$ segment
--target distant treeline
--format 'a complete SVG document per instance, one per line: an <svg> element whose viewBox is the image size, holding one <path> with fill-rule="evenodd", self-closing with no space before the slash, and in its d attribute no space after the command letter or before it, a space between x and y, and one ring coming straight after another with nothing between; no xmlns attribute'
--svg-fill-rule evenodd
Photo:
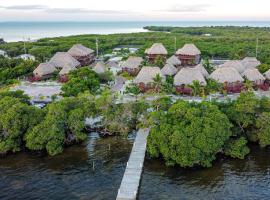
<svg viewBox="0 0 270 200"><path fill-rule="evenodd" d="M152 32L122 34L100 35L82 35L65 37L49 38L40 39L36 42L30 42L26 43L26 50L27 52L36 56L39 61L46 61L55 53L59 51L67 51L74 43L80 43L95 50L96 48L96 39L98 39L100 54L110 53L113 48L123 45L137 46L141 46L141 48L137 55L143 56L145 49L150 47L154 42L160 42L164 44L170 55L174 54L175 50L181 47L186 43L195 43L200 48L203 57L231 59L240 59L247 56L256 56L256 51L257 37L258 39L258 59L267 64L270 64L270 28L237 27L228 26L226 27L187 27L183 28L171 27L160 27L148 26L150 27L144 27ZM25 52L23 42L12 42L14 43L0 44L0 49L6 50L10 56L16 56Z"/></svg>

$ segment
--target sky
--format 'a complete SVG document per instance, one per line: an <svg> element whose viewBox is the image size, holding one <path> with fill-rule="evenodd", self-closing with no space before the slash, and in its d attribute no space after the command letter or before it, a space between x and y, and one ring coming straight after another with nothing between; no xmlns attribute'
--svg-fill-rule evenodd
<svg viewBox="0 0 270 200"><path fill-rule="evenodd" d="M233 21L270 21L270 11L269 13L270 4L270 0L185 0L124 0L85 0L0 0L0 21L224 21L228 20Z"/></svg>

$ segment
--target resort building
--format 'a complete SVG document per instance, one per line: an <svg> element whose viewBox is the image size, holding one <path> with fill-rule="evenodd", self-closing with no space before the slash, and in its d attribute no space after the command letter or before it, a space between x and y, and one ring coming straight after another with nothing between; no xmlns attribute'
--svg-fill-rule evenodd
<svg viewBox="0 0 270 200"><path fill-rule="evenodd" d="M140 68L143 62L143 58L139 57L135 57L131 56L123 63L122 67L122 71L124 72L128 72L127 73L133 76L136 76L140 70Z"/></svg>
<svg viewBox="0 0 270 200"><path fill-rule="evenodd" d="M259 66L260 64L261 66L261 62L256 59L258 58L252 57L247 57L242 60L242 64L244 65L246 69L249 68L255 68Z"/></svg>
<svg viewBox="0 0 270 200"><path fill-rule="evenodd" d="M106 66L108 66L108 70L110 71L115 75L116 75L122 71L122 69L120 65L120 62L114 61L110 61L110 59L107 63L106 61Z"/></svg>
<svg viewBox="0 0 270 200"><path fill-rule="evenodd" d="M154 44L153 44L151 48L145 50L145 53L148 60L152 63L154 63L158 57L162 57L160 58L164 59L164 63L166 61L168 53L167 50L162 43L156 43Z"/></svg>
<svg viewBox="0 0 270 200"><path fill-rule="evenodd" d="M94 50L91 49L84 46L80 44L75 44L70 50L69 48L68 54L69 54L74 58L79 61L81 66L85 66L89 65L94 62L95 56L95 54Z"/></svg>
<svg viewBox="0 0 270 200"><path fill-rule="evenodd" d="M243 73L242 74L243 77L252 82L255 87L258 87L263 86L266 79L259 71L258 69L254 68L250 68L248 69Z"/></svg>
<svg viewBox="0 0 270 200"><path fill-rule="evenodd" d="M173 65L177 68L179 68L181 65L181 61L174 55L172 56L168 59L167 59L166 63L169 64Z"/></svg>
<svg viewBox="0 0 270 200"><path fill-rule="evenodd" d="M30 54L23 54L18 56L15 58L26 60L30 60L35 61L35 56L34 56Z"/></svg>
<svg viewBox="0 0 270 200"><path fill-rule="evenodd" d="M104 74L107 70L107 68L104 62L100 61L98 62L97 62L95 66L94 65L93 69L97 74Z"/></svg>
<svg viewBox="0 0 270 200"><path fill-rule="evenodd" d="M161 70L161 73L165 76L174 76L178 71L176 67L174 65L170 64L167 63Z"/></svg>
<svg viewBox="0 0 270 200"><path fill-rule="evenodd" d="M160 68L158 67L150 67L146 66L142 68L137 76L134 80L134 83L139 87L142 92L144 92L150 89L154 89L155 87L155 83L154 79L159 75L161 78L163 83L165 80L165 78L161 72Z"/></svg>
<svg viewBox="0 0 270 200"><path fill-rule="evenodd" d="M54 66L53 64L49 63L41 63L33 72L34 77L37 79L49 78L52 74L56 72L57 70Z"/></svg>
<svg viewBox="0 0 270 200"><path fill-rule="evenodd" d="M63 83L68 81L68 77L67 75L72 71L78 69L75 67L70 65L66 65L68 66L63 67L59 73L59 82L62 82Z"/></svg>
<svg viewBox="0 0 270 200"><path fill-rule="evenodd" d="M201 72L198 68L194 68L186 67L184 68L183 68L178 72L174 78L174 85L176 88L177 93L184 94L190 94L192 93L192 89L188 86L193 84L193 81L197 81L199 82L201 86L206 86L207 83L204 77Z"/></svg>
<svg viewBox="0 0 270 200"><path fill-rule="evenodd" d="M224 84L224 89L229 93L240 93L243 88L243 84L244 80L236 69L232 67L222 67L217 69L208 77L220 83Z"/></svg>
<svg viewBox="0 0 270 200"><path fill-rule="evenodd" d="M0 50L0 56L8 57L7 56L7 52L3 50Z"/></svg>
<svg viewBox="0 0 270 200"><path fill-rule="evenodd" d="M69 54L65 52L57 52L50 60L49 62L53 64L57 69L61 69L65 67L66 66L78 67L80 66L80 62L78 61Z"/></svg>
<svg viewBox="0 0 270 200"><path fill-rule="evenodd" d="M243 64L241 60L232 60L228 61L218 67L221 68L225 68L229 67L230 69L230 67L236 69L241 75L247 68Z"/></svg>
<svg viewBox="0 0 270 200"><path fill-rule="evenodd" d="M181 61L181 65L184 66L193 66L198 65L201 61L201 51L193 44L185 44L184 46L175 53L175 56Z"/></svg>

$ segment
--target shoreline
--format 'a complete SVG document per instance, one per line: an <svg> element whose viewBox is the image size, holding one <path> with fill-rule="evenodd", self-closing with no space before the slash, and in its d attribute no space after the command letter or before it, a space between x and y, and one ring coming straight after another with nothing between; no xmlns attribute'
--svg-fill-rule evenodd
<svg viewBox="0 0 270 200"><path fill-rule="evenodd" d="M161 22L157 21L150 22L144 21L125 21L119 22L115 21L87 22L88 21L80 22L73 21L71 22L66 21L60 22L41 22L35 21L19 22L14 21L10 22L0 22L0 30L1 28L0 38L3 38L6 42L10 42L29 41L29 37L31 41L45 38L62 37L93 34L98 35L121 34L148 32L149 30L144 29L144 27L155 26L181 27L185 28L190 27L205 27L220 26L224 27L229 26L241 27L268 28L270 27L270 21L165 21Z"/></svg>

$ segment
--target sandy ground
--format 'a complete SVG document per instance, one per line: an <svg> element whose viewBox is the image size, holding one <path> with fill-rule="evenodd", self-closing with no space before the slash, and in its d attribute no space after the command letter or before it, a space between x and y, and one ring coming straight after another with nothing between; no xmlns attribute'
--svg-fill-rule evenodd
<svg viewBox="0 0 270 200"><path fill-rule="evenodd" d="M21 82L20 84L10 89L14 91L19 90L23 90L26 95L30 96L33 101L41 101L39 100L46 101L50 101L52 96L55 95L59 95L61 92L61 84L60 84L56 82L37 82L33 83L27 82Z"/></svg>

